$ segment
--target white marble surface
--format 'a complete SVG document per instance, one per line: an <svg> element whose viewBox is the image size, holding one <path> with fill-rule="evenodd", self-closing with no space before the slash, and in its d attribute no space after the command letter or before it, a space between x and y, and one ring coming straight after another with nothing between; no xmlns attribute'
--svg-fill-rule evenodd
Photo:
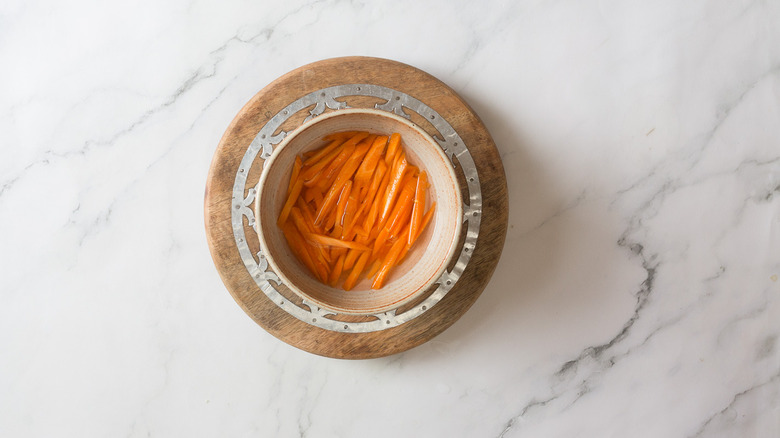
<svg viewBox="0 0 780 438"><path fill-rule="evenodd" d="M152 1L134 2L4 0L0 10L0 437L96 436L519 437L780 437L780 10L780 1L657 1L347 2ZM274 339L246 316L227 293L211 262L203 230L203 188L212 153L231 118L254 93L284 72L319 59L345 55L372 55L403 61L434 74L462 94L484 120L500 149L509 182L510 226L504 252L493 279L473 308L449 330L423 346L393 357L364 361L341 361L313 356Z"/></svg>

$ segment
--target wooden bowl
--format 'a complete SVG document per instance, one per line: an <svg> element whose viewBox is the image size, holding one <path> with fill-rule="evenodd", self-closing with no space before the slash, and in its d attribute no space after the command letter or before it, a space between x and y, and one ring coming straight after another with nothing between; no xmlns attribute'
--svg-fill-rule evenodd
<svg viewBox="0 0 780 438"><path fill-rule="evenodd" d="M323 308L339 313L364 315L382 313L404 305L423 294L441 275L455 253L461 230L463 212L460 188L451 162L431 136L410 121L389 112L372 109L343 109L324 114L305 123L287 135L264 165L260 181L255 209L261 248L273 270L295 294ZM382 288L372 291L370 279L363 279L349 292L337 287L331 287L318 281L293 254L276 222L286 198L286 192L295 156L324 145L321 138L330 133L355 130L388 135L395 132L400 134L409 162L427 172L430 186L427 196L426 212L434 199L437 204L433 218L402 263L394 268Z"/></svg>

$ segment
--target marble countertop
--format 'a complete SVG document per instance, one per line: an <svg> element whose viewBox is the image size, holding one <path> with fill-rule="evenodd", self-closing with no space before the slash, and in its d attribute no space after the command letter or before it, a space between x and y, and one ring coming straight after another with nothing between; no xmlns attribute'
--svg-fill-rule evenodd
<svg viewBox="0 0 780 438"><path fill-rule="evenodd" d="M0 422L0 437L52 436L473 437L773 437L780 436L780 1L601 1L261 2L221 1L64 2L12 0L0 4ZM459 92L483 119L500 150L509 185L510 220L504 252L490 284L468 313L440 336L410 351L383 359L346 361L318 357L282 343L255 324L230 297L212 264L204 233L203 192L210 159L229 122L248 99L275 78L303 64L345 54L377 56L405 62L433 74Z"/></svg>

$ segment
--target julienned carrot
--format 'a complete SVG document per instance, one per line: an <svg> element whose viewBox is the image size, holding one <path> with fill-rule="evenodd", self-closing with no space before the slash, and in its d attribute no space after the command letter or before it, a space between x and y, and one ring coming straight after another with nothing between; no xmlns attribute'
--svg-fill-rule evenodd
<svg viewBox="0 0 780 438"><path fill-rule="evenodd" d="M344 265L345 258L345 254L341 254L338 258L335 265L333 269L330 273L329 282L328 282L330 286L334 287L337 285L338 281L343 269Z"/></svg>
<svg viewBox="0 0 780 438"><path fill-rule="evenodd" d="M390 165L392 161L395 157L397 151L400 145L400 134L394 132L390 137L388 144L387 153L385 158L386 164Z"/></svg>
<svg viewBox="0 0 780 438"><path fill-rule="evenodd" d="M366 278L373 278L382 266L382 258L378 258L373 261L371 266L367 272L366 274Z"/></svg>
<svg viewBox="0 0 780 438"><path fill-rule="evenodd" d="M354 224L355 217L358 209L358 205L359 201L354 191L352 191L349 196L347 204L345 208L344 216L343 220L344 226L343 233L341 237L343 239L350 235L352 231Z"/></svg>
<svg viewBox="0 0 780 438"><path fill-rule="evenodd" d="M344 143L346 139L333 139L327 146L316 151L313 155L309 157L305 160L304 164L308 166L312 166L335 149L340 146Z"/></svg>
<svg viewBox="0 0 780 438"><path fill-rule="evenodd" d="M321 233L320 229L314 225L313 218L313 210L311 206L308 202L305 202L303 198L300 196L296 202L296 205L300 210L309 228L313 230L313 232Z"/></svg>
<svg viewBox="0 0 780 438"><path fill-rule="evenodd" d="M372 289L379 289L383 286L385 279L397 261L401 251L406 243L404 239L398 239L393 245L384 260L378 273L371 286Z"/></svg>
<svg viewBox="0 0 780 438"><path fill-rule="evenodd" d="M319 180L318 176L320 176L325 168L333 163L336 158L340 156L344 148L344 144L338 144L336 148L330 152L324 157L313 164L303 164L306 166L306 170L303 174L304 180L308 183L307 186L313 185L315 181Z"/></svg>
<svg viewBox="0 0 780 438"><path fill-rule="evenodd" d="M426 173L407 161L399 135L395 133L389 137L361 132L345 132L325 136L323 147L296 158L287 187L287 196L277 221L293 253L320 281L335 286L341 281L342 274L349 272L342 286L346 290L353 289L366 270L374 288L383 287L395 266L399 264L431 220L435 202L427 213L423 214L428 184Z"/></svg>
<svg viewBox="0 0 780 438"><path fill-rule="evenodd" d="M304 265L322 281L319 274L309 253L306 248L306 245L302 237L293 224L287 224L283 225L282 230L289 245L300 261L301 260L304 264Z"/></svg>
<svg viewBox="0 0 780 438"><path fill-rule="evenodd" d="M353 267L358 257L364 252L356 249L349 249L349 251L345 259L344 265L344 269L349 269Z"/></svg>
<svg viewBox="0 0 780 438"><path fill-rule="evenodd" d="M321 252L316 248L310 245L306 245L306 249L309 253L314 263L315 269L318 275L319 280L324 283L328 280L329 276L329 271L327 267L327 263L324 259Z"/></svg>
<svg viewBox="0 0 780 438"><path fill-rule="evenodd" d="M334 235L340 237L344 224L343 218L345 210L346 205L348 201L352 187L352 181L347 181L341 191L338 199L336 208L335 227Z"/></svg>
<svg viewBox="0 0 780 438"><path fill-rule="evenodd" d="M425 171L421 171L417 179L417 185L416 187L413 208L410 220L410 231L408 237L408 244L411 245L415 239L415 237L418 233L422 222L423 212L425 205L425 194L427 187L427 175Z"/></svg>
<svg viewBox="0 0 780 438"><path fill-rule="evenodd" d="M388 184L389 184L391 175L391 169L385 165L385 172L376 192L364 224L364 229L369 230L373 228L379 214L380 204L386 193Z"/></svg>
<svg viewBox="0 0 780 438"><path fill-rule="evenodd" d="M413 207L416 184L415 180L410 178L405 184L400 194L393 210L389 217L385 226L387 228L391 235L395 235L406 222L409 218Z"/></svg>
<svg viewBox="0 0 780 438"><path fill-rule="evenodd" d="M392 171L391 179L388 186L381 212L379 215L379 224L384 223L388 216L398 194L401 188L401 184L407 164L405 154L402 154Z"/></svg>
<svg viewBox="0 0 780 438"><path fill-rule="evenodd" d="M300 157L296 156L294 161L292 173L288 186L287 194L289 195L292 189L295 182L298 178L301 169L303 165Z"/></svg>
<svg viewBox="0 0 780 438"><path fill-rule="evenodd" d="M293 223L301 234L310 233L314 232L313 228L309 227L305 220L301 211L299 207L294 207L291 209L290 218L292 219Z"/></svg>
<svg viewBox="0 0 780 438"><path fill-rule="evenodd" d="M371 180L371 184L360 201L360 205L353 222L349 227L354 227L360 219L364 222L362 229L365 233L365 222L368 218L369 213L375 197L380 186L381 181L386 173L387 167L383 160L380 160L374 173ZM368 232L364 234L368 237Z"/></svg>
<svg viewBox="0 0 780 438"><path fill-rule="evenodd" d="M345 281L344 285L344 289L348 291L352 289L360 277L360 275L363 271L368 260L369 254L368 252L364 252L358 259L349 275Z"/></svg>
<svg viewBox="0 0 780 438"><path fill-rule="evenodd" d="M436 201L431 206L428 212L423 216L421 224L419 229L417 233L408 245L410 246L414 244L414 243L419 237L425 229L432 217L436 206Z"/></svg>
<svg viewBox="0 0 780 438"><path fill-rule="evenodd" d="M355 242L346 241L339 239L323 235L313 233L309 233L304 235L307 241L316 244L330 246L340 247L344 248L357 249L363 251L367 251L370 249L368 247L362 244Z"/></svg>
<svg viewBox="0 0 780 438"><path fill-rule="evenodd" d="M369 151L363 160L354 177L356 191L357 190L359 194L369 182L376 169L377 164L385 150L386 145L388 140L388 136L378 136L374 141Z"/></svg>
<svg viewBox="0 0 780 438"><path fill-rule="evenodd" d="M334 177L355 150L355 145L350 142L346 142L333 153L337 153L330 161L324 164L324 168L320 168L320 174L317 185L319 185L323 181L327 181ZM311 172L311 178L315 176L317 171L313 167L303 176L308 176ZM324 158L320 163L320 164L326 161Z"/></svg>
<svg viewBox="0 0 780 438"><path fill-rule="evenodd" d="M280 214L277 224L281 226L285 223L296 200L300 194L301 190L303 186L303 180L299 177L294 184Z"/></svg>

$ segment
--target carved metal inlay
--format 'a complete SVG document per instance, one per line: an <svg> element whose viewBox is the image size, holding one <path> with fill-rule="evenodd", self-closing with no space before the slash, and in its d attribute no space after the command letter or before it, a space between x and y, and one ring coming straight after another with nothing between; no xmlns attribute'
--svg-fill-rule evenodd
<svg viewBox="0 0 780 438"><path fill-rule="evenodd" d="M381 86L366 84L349 84L326 88L310 93L291 103L276 114L263 126L247 149L237 171L233 189L232 206L232 226L235 240L242 260L248 272L260 288L277 306L303 322L331 331L361 333L378 331L398 326L419 316L434 307L454 286L467 266L477 242L481 222L482 204L481 188L476 167L470 152L454 128L434 110L422 102L402 92ZM250 167L258 157L265 160L271 156L274 146L283 140L287 133L278 129L294 114L313 105L305 122L322 114L328 108L335 110L349 107L347 103L336 99L351 96L371 96L387 101L374 107L411 119L406 110L414 111L432 124L441 135L432 135L451 161L455 156L466 179L468 191L468 204L463 206L463 221L468 223L465 239L454 267L449 271L445 270L433 285L439 285L425 300L399 315L395 310L373 315L376 319L366 322L344 322L328 318L333 312L305 300L302 308L286 298L274 288L283 282L270 268L261 250L256 254L252 253L247 243L245 233L244 216L256 234L257 228L253 211L251 207L256 197L257 187L247 187L247 179Z"/></svg>

